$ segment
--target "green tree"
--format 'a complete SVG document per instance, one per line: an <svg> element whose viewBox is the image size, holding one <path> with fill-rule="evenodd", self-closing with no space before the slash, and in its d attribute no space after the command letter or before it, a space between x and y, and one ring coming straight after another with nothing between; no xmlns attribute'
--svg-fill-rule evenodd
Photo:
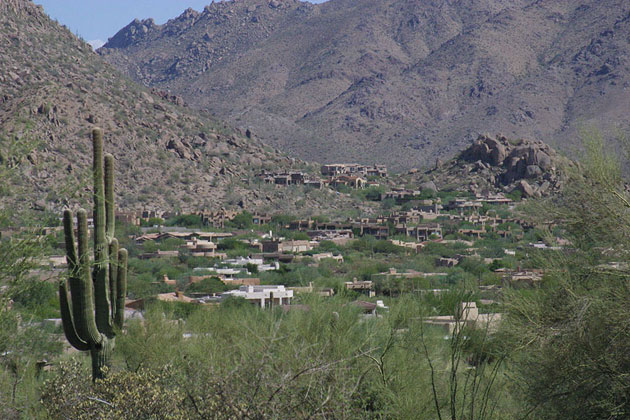
<svg viewBox="0 0 630 420"><path fill-rule="evenodd" d="M253 227L253 217L251 213L247 211L243 211L234 217L228 224L235 227L239 229L247 229Z"/></svg>
<svg viewBox="0 0 630 420"><path fill-rule="evenodd" d="M526 411L531 417L549 419L615 419L630 418L630 330L627 323L630 318L630 271L626 266L610 263L627 260L627 251L630 247L630 195L626 189L617 157L606 150L601 136L591 134L585 141L586 152L581 164L568 169L569 178L561 197L540 204L537 213L546 215L563 227L572 243L572 249L542 261L548 271L542 288L525 293L510 292L508 300L510 330L519 344L514 359Z"/></svg>

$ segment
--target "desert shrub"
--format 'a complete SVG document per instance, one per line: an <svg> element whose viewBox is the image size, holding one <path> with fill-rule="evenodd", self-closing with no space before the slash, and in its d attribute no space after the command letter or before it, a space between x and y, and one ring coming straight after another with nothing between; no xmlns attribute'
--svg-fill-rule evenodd
<svg viewBox="0 0 630 420"><path fill-rule="evenodd" d="M55 373L46 383L42 395L42 402L49 416L54 419L110 419L114 418L141 419L168 419L173 420L188 418L180 405L185 396L171 381L171 374L166 366L159 370L149 369L140 369L134 372L129 371L109 372L105 379L100 379L92 383L85 371L85 367L76 360L60 362Z"/></svg>

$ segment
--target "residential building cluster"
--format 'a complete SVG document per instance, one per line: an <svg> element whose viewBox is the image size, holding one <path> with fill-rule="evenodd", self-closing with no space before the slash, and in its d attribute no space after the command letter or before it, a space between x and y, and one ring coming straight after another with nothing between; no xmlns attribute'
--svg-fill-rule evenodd
<svg viewBox="0 0 630 420"><path fill-rule="evenodd" d="M383 165L338 164L327 164L321 166L321 174L323 178L316 177L301 171L268 172L264 171L256 175L257 178L268 184L281 185L287 186L292 185L304 185L319 189L326 187L336 188L344 186L356 189L361 189L371 185L376 187L379 183L369 179L383 178L388 176L387 168Z"/></svg>

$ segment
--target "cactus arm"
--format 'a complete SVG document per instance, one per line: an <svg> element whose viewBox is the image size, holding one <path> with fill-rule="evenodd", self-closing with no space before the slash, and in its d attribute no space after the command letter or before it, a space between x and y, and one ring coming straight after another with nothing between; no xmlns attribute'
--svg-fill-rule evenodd
<svg viewBox="0 0 630 420"><path fill-rule="evenodd" d="M127 286L127 275L128 253L125 248L119 250L118 255L118 259L119 267L118 267L116 303L115 324L118 328L122 328L124 321L125 301Z"/></svg>
<svg viewBox="0 0 630 420"><path fill-rule="evenodd" d="M93 143L93 178L94 186L93 193L94 209L93 213L94 227L94 237L95 259L97 265L105 260L105 247L107 243L105 239L106 218L105 203L105 195L103 153L103 135L102 130L95 128L92 133Z"/></svg>
<svg viewBox="0 0 630 420"><path fill-rule="evenodd" d="M94 190L93 194L94 208L93 218L94 222L94 268L93 272L94 286L94 297L96 325L100 331L108 336L113 334L110 312L109 263L108 259L109 244L106 238L106 216L104 170L103 155L103 131L97 128L92 131L93 141L93 172Z"/></svg>
<svg viewBox="0 0 630 420"><path fill-rule="evenodd" d="M65 210L63 215L64 231L65 240L67 261L69 266L70 273L75 276L78 265L77 253L74 236L74 227L72 217L72 212L69 210Z"/></svg>
<svg viewBox="0 0 630 420"><path fill-rule="evenodd" d="M89 344L80 338L77 333L69 304L66 280L64 279L60 281L59 288L59 292L60 306L63 329L68 342L75 348L80 351L86 351L90 349Z"/></svg>
<svg viewBox="0 0 630 420"><path fill-rule="evenodd" d="M79 256L78 275L70 277L70 286L71 292L73 317L77 335L84 341L91 345L100 344L102 341L102 337L97 328L94 315L93 292L93 285L90 273L90 265L88 239L87 214L85 210L81 209L77 212L78 226L78 248Z"/></svg>
<svg viewBox="0 0 630 420"><path fill-rule="evenodd" d="M117 301L118 268L119 260L119 244L117 239L113 238L109 244L109 275L110 297L110 306L111 304L110 314L113 323L115 318Z"/></svg>
<svg viewBox="0 0 630 420"><path fill-rule="evenodd" d="M114 198L114 157L109 153L105 155L104 177L106 217L106 236L109 243L114 238L115 230L115 221Z"/></svg>

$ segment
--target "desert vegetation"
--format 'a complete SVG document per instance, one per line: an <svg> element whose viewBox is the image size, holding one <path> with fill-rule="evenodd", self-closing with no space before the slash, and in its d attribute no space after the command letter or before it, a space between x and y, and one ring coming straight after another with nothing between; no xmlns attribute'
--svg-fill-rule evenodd
<svg viewBox="0 0 630 420"><path fill-rule="evenodd" d="M616 124L623 113L623 57L629 9L611 1L582 3L540 1L533 7L498 2L407 2L391 0L313 4L279 0L212 3L201 12L191 10L161 26L150 20L132 22L98 53L29 0L2 0L0 8L0 419L507 419L630 419L630 196L624 138L612 144L595 130L584 131L582 144L565 157L546 142L576 139L576 123L593 117ZM482 127L515 132L524 127L549 138L528 140L479 133ZM304 24L309 25L309 43L321 30L323 50L304 47L302 36L290 36ZM155 88L141 87L105 61L144 64L128 75ZM285 155L286 150L311 159L327 155L351 161L318 165ZM296 50L301 58L269 70L276 54ZM245 127L236 129L212 116L222 115ZM206 99L212 115L198 109ZM526 21L529 32L512 32ZM162 90L182 90L187 99ZM385 9L389 29L381 31ZM157 61L154 47L165 48Z"/></svg>
<svg viewBox="0 0 630 420"><path fill-rule="evenodd" d="M630 408L628 389L628 271L621 261L627 245L628 199L618 161L606 152L599 138L587 141L585 160L570 171L568 185L558 196L521 203L521 210L555 222L553 231L542 228L509 237L490 236L472 241L480 256L467 257L454 267L439 266L438 260L464 253L468 242L454 234L461 226L446 227L446 241L431 241L418 253L366 235L342 245L329 241L274 270L256 273L253 264L246 269L259 276L261 283L335 290L331 298L314 292L297 295L292 304L259 308L237 296L212 305L150 299L157 294L181 289L188 293L221 293L234 288L215 277L186 285L197 267L213 268L222 261L184 254L163 260L139 259L145 251L179 249L183 241L146 242L140 246L128 237L135 229L123 224L115 230L129 251L129 298L144 299L144 309L124 322L111 325L117 336L115 350L92 378L90 356L66 350L60 324L43 320L58 317L60 300L53 283L33 278L36 259L62 245L59 232L46 238L28 232L2 241L2 334L0 364L0 407L4 418L376 418L478 419L627 418ZM500 269L544 268L544 276L532 287L505 284ZM501 322L471 324L459 309L463 302L476 302L480 314L501 314ZM525 248L521 245L561 234L571 246L549 250ZM372 281L377 298L369 298L345 285L354 281ZM277 216L259 230L282 232L295 217ZM234 252L255 234L225 239L221 249ZM233 229L251 228L251 213L235 218ZM356 302L367 302L382 300L375 313ZM401 278L387 275L391 269L418 274ZM317 260L313 257L325 251L343 258ZM450 317L454 320L448 330L434 321ZM176 280L174 285L154 281L163 275ZM198 223L182 217L169 223Z"/></svg>

